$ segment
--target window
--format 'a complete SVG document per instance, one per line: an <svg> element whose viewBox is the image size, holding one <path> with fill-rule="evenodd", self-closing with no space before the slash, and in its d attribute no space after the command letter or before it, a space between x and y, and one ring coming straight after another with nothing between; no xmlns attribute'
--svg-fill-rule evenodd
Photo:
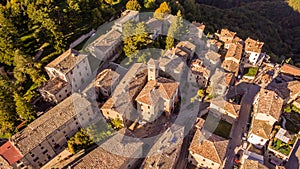
<svg viewBox="0 0 300 169"><path fill-rule="evenodd" d="M61 95L59 95L59 98L61 98Z"/></svg>
<svg viewBox="0 0 300 169"><path fill-rule="evenodd" d="M71 76L73 73L72 69L70 72Z"/></svg>
<svg viewBox="0 0 300 169"><path fill-rule="evenodd" d="M46 150L41 153L46 154L48 152L47 148Z"/></svg>
<svg viewBox="0 0 300 169"><path fill-rule="evenodd" d="M67 93L67 90L64 91Z"/></svg>
<svg viewBox="0 0 300 169"><path fill-rule="evenodd" d="M37 157L34 159L32 160L35 162L39 160L39 158Z"/></svg>
<svg viewBox="0 0 300 169"><path fill-rule="evenodd" d="M31 157L35 157L35 155L33 154L31 154Z"/></svg>
<svg viewBox="0 0 300 169"><path fill-rule="evenodd" d="M82 76L81 72L79 72L79 75Z"/></svg>
<svg viewBox="0 0 300 169"><path fill-rule="evenodd" d="M205 159L202 160L205 161Z"/></svg>
<svg viewBox="0 0 300 169"><path fill-rule="evenodd" d="M85 70L87 70L87 66L85 66Z"/></svg>
<svg viewBox="0 0 300 169"><path fill-rule="evenodd" d="M214 163L211 163L211 165L214 165Z"/></svg>
<svg viewBox="0 0 300 169"><path fill-rule="evenodd" d="M45 148L42 146L41 149L42 150Z"/></svg>

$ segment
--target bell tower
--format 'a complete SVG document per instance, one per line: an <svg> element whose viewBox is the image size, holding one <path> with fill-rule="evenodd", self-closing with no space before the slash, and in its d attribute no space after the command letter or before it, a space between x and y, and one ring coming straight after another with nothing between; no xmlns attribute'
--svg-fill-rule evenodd
<svg viewBox="0 0 300 169"><path fill-rule="evenodd" d="M148 81L152 80L156 80L156 79L158 76L158 62L155 60L151 58L148 62L147 64L148 66Z"/></svg>

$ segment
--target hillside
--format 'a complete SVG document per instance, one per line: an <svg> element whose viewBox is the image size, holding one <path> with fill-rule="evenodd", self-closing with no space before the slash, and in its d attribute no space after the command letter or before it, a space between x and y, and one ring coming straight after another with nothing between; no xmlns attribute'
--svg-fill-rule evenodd
<svg viewBox="0 0 300 169"><path fill-rule="evenodd" d="M284 58L283 55L287 58L291 57L295 65L300 66L300 49L298 45L300 42L300 14L293 9L287 2L280 0L271 1L251 0L197 0L198 4L191 10L186 10L186 18L204 22L207 26L206 32L214 32L223 28L227 28L233 31L236 31L241 38L246 38L249 36L265 42L264 51L267 51L271 56L273 61L281 62ZM295 10L297 7L296 3L292 3Z"/></svg>

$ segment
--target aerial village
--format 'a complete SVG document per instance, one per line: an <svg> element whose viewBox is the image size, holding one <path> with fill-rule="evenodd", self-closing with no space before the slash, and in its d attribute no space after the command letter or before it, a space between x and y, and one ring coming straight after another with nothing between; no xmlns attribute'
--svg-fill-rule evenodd
<svg viewBox="0 0 300 169"><path fill-rule="evenodd" d="M53 106L42 112L38 118L21 131L15 134L0 147L0 168L17 168L21 169L40 168L97 168L101 169L132 168L160 168L164 169L177 168L209 168L213 169L228 168L254 169L273 168L292 168L299 163L290 158L296 152L300 123L300 69L287 63L277 64L270 62L268 54L262 51L264 43L250 37L244 40L235 33L225 28L209 36L204 35L205 25L197 22L190 23L187 34L172 48L162 52L160 56L154 56L143 62L126 65L118 62L122 47L122 32L124 24L129 21L140 22L139 12L126 10L114 23L108 31L100 35L93 35L91 43L86 46L85 51L80 51L70 48L46 66L45 69L50 78L39 91L44 102L50 102ZM68 142L75 134L83 129L90 129L91 123L95 126L99 125L98 129L107 134L105 138L98 138L96 133L92 136L94 144L83 150L72 154L68 148ZM170 15L161 20L149 17L145 22L151 31L151 38L155 39L165 34L175 17ZM123 141L128 137L138 140L158 136L150 142L137 142Z"/></svg>

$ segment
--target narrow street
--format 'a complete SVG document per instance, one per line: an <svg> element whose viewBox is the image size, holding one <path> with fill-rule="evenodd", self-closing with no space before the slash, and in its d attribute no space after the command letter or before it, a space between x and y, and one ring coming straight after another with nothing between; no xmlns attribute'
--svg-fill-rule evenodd
<svg viewBox="0 0 300 169"><path fill-rule="evenodd" d="M189 152L188 150L190 145L190 143L193 138L195 131L196 131L194 127L189 131L189 132L184 138L180 153L180 155L177 161L176 168L174 169L183 169L187 168L186 165L187 167L188 160L187 160ZM207 103L201 103L200 106L199 110L201 111L205 109L209 106L209 103L205 102Z"/></svg>
<svg viewBox="0 0 300 169"><path fill-rule="evenodd" d="M229 169L233 168L234 162L233 160L235 155L235 151L234 153L235 148L240 146L241 145L241 141L242 133L246 132L247 128L247 124L249 116L250 116L252 104L255 96L259 91L260 87L255 85L249 84L248 90L247 90L242 99L241 103L241 107L238 119L235 122L232 129L232 137L230 141L229 142L228 148L226 154L226 158L227 156L226 162L224 166L225 169Z"/></svg>

